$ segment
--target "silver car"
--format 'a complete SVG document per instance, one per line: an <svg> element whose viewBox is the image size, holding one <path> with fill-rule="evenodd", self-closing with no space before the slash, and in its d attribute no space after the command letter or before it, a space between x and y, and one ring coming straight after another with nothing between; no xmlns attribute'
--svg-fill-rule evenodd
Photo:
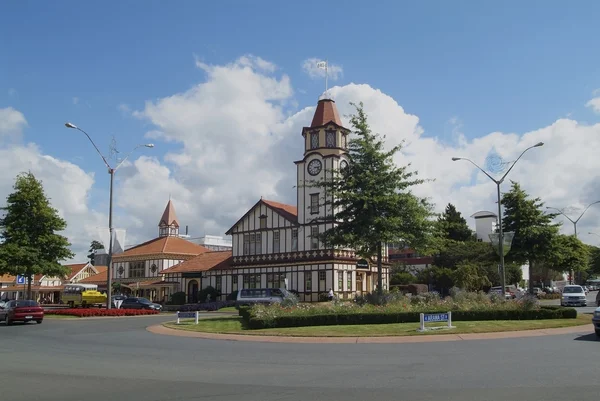
<svg viewBox="0 0 600 401"><path fill-rule="evenodd" d="M242 306L251 306L255 304L264 304L281 303L286 298L291 296L292 294L285 289L281 288L258 288L254 289L243 289L238 292L235 308Z"/></svg>
<svg viewBox="0 0 600 401"><path fill-rule="evenodd" d="M564 287L562 296L561 301L561 306L587 306L586 294L584 289L578 285L568 285Z"/></svg>

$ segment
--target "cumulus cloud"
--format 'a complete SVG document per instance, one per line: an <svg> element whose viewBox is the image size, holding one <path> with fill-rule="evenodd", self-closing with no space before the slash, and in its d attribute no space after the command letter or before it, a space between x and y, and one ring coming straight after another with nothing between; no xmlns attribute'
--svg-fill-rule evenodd
<svg viewBox="0 0 600 401"><path fill-rule="evenodd" d="M189 225L191 235L223 235L261 196L292 204L296 204L296 167L293 162L303 157L302 127L310 124L317 103L298 109L294 104L294 92L289 78L269 62L253 56L244 56L229 64L215 65L197 61L197 65L206 75L205 80L185 91L146 102L143 108L132 113L150 130L145 134L158 142L152 152L123 165L116 175L115 200L119 216L117 225L128 229L127 240L129 245L155 237L158 232L157 223L170 196L173 201L182 226ZM448 122L450 137L433 137L422 129L418 116L406 112L396 99L366 84L351 84L330 88L345 126L353 109L348 102L363 102L373 130L385 135L389 147L405 141L403 151L395 157L398 164L411 163L423 178L435 179L414 189L417 194L431 199L440 213L449 201L456 205L473 227L474 221L468 217L479 210L495 210L496 192L492 181L467 162L452 162L452 157L467 157L484 168L489 155L494 154L506 162L514 161L524 149L540 141L546 145L531 150L514 166L501 190L509 190L510 180L518 181L531 196L540 197L549 206L560 208L571 206L574 220L587 204L600 199L599 159L594 152L600 147L600 124L584 124L570 118L561 118L534 131L513 133L493 132L475 139L468 139L461 132L461 119L455 118ZM69 235L78 253L84 257L88 243L97 237L94 230L99 226L105 226L105 214L89 209L89 199L94 177L74 165L45 155L34 145L20 145L19 149L2 149L0 167L4 168L4 183L0 182L0 195L8 194L14 174L22 170L31 169L42 178L54 203L69 220ZM588 242L596 241L587 232L600 232L600 204L590 208L578 224L579 237ZM4 109L0 113L0 132L21 132L27 122L20 112ZM167 154L161 153L161 143L170 142ZM563 232L572 234L572 224L563 225Z"/></svg>
<svg viewBox="0 0 600 401"><path fill-rule="evenodd" d="M600 114L600 97L594 97L586 103L586 107L587 107L591 108L594 112Z"/></svg>
<svg viewBox="0 0 600 401"><path fill-rule="evenodd" d="M330 79L334 81L339 79L343 74L343 70L342 66L330 63L329 61L327 64L327 71L324 69L318 67L318 63L324 60L316 58L310 58L303 61L302 66L303 71L308 74L310 78L314 79L321 78L325 78L326 74Z"/></svg>

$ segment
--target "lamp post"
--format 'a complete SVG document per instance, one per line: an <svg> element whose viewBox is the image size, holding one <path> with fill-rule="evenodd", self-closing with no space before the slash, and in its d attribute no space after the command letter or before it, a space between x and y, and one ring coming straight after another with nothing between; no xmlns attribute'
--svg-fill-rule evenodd
<svg viewBox="0 0 600 401"><path fill-rule="evenodd" d="M153 148L155 144L142 144L135 146L113 169L86 131L69 122L64 125L68 128L79 130L84 133L102 159L110 175L109 207L109 244L107 270L107 309L111 309L112 289L111 290L112 282L112 263L113 241L113 191L114 175L116 171L135 150L141 147Z"/></svg>
<svg viewBox="0 0 600 401"><path fill-rule="evenodd" d="M513 163L503 176L498 180L494 178L487 172L471 160L467 158L453 157L451 161L457 161L461 160L468 161L481 171L491 180L496 184L497 188L498 217L499 235L499 249L498 251L500 259L501 280L502 290L502 294L504 297L506 293L505 282L504 253L504 236L502 223L501 196L500 187L503 182L515 165L526 152L535 147L540 147L544 145L543 141L536 144L525 149Z"/></svg>
<svg viewBox="0 0 600 401"><path fill-rule="evenodd" d="M589 235L594 235L599 237L600 239L600 234L595 233L591 232L588 232Z"/></svg>
<svg viewBox="0 0 600 401"><path fill-rule="evenodd" d="M546 209L554 210L565 217L566 218L573 224L574 228L574 232L575 238L578 238L577 229L577 224L579 221L590 207L596 204L600 203L600 201L595 201L586 206L582 213L580 215L576 220L571 219L568 215L563 212L563 210L553 207L551 207L547 206ZM573 282L573 271L570 271L570 284L574 283Z"/></svg>

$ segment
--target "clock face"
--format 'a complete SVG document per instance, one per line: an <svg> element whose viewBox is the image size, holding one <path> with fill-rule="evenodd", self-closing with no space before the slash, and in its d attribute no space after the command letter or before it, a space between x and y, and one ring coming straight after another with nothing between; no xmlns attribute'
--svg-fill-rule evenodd
<svg viewBox="0 0 600 401"><path fill-rule="evenodd" d="M347 167L348 166L348 162L346 160L342 160L340 163L340 168L343 169Z"/></svg>
<svg viewBox="0 0 600 401"><path fill-rule="evenodd" d="M308 170L309 174L314 176L320 173L320 172L322 168L322 164L320 160L316 159L313 159L308 165Z"/></svg>

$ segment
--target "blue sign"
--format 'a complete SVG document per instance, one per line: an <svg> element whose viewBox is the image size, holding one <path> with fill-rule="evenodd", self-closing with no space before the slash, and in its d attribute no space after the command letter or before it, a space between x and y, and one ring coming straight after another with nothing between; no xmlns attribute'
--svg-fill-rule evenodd
<svg viewBox="0 0 600 401"><path fill-rule="evenodd" d="M19 275L17 275L17 284L24 284L26 283L26 279L25 276Z"/></svg>
<svg viewBox="0 0 600 401"><path fill-rule="evenodd" d="M425 314L424 317L424 322L443 322L448 321L449 318L448 313L440 313L436 314Z"/></svg>
<svg viewBox="0 0 600 401"><path fill-rule="evenodd" d="M179 318L195 318L196 316L196 312L177 312L178 319Z"/></svg>

